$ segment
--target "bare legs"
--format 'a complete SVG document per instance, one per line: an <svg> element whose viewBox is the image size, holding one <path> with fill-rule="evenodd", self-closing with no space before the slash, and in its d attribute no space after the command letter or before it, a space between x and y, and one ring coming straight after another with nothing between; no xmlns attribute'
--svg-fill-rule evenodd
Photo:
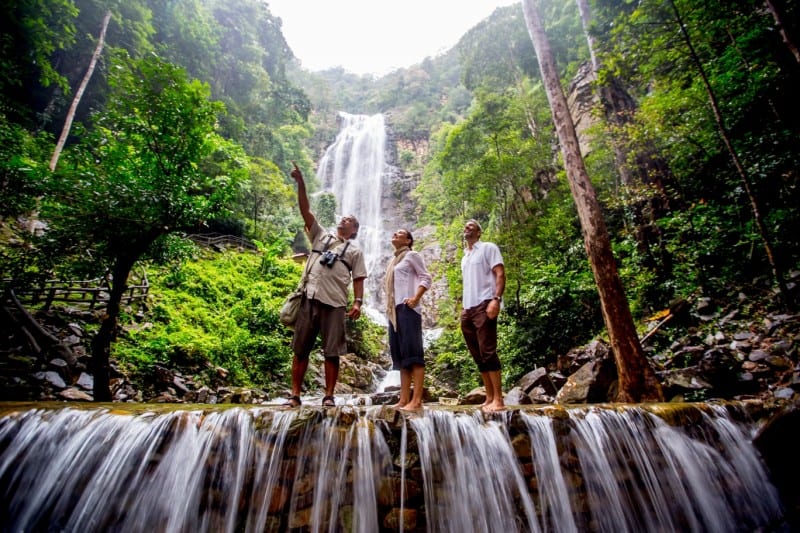
<svg viewBox="0 0 800 533"><path fill-rule="evenodd" d="M398 408L402 408L409 403L410 399L410 388L411 374L408 370L404 369L400 369L400 394L399 401L391 407Z"/></svg>
<svg viewBox="0 0 800 533"><path fill-rule="evenodd" d="M408 385L410 386L412 379L414 384L413 391L413 395L410 401L405 404L401 409L408 410L415 410L423 408L422 402L424 383L424 366L418 364L412 366L411 370L404 370L408 375ZM402 375L401 377L401 385L402 383Z"/></svg>
<svg viewBox="0 0 800 533"><path fill-rule="evenodd" d="M339 359L326 357L324 360L325 378L325 396L333 396L336 383L337 383L339 371ZM301 395L303 380L309 365L309 359L301 360L294 356L292 366L292 395L297 396Z"/></svg>
<svg viewBox="0 0 800 533"><path fill-rule="evenodd" d="M339 371L339 357L325 357L324 363L325 375L325 382L326 396L333 396L336 383L337 383Z"/></svg>
<svg viewBox="0 0 800 533"><path fill-rule="evenodd" d="M292 395L296 396L300 396L302 391L302 383L309 364L309 359L301 360L294 356L292 364Z"/></svg>
<svg viewBox="0 0 800 533"><path fill-rule="evenodd" d="M481 372L481 376L483 381L486 392L486 401L481 405L481 409L488 412L500 411L505 409L501 381L501 373L498 369L497 371L489 371Z"/></svg>
<svg viewBox="0 0 800 533"><path fill-rule="evenodd" d="M400 399L393 407L405 410L415 410L423 408L422 402L424 385L424 365L416 364L409 369L401 369L400 374L401 382ZM412 380L414 385L412 394L411 388Z"/></svg>

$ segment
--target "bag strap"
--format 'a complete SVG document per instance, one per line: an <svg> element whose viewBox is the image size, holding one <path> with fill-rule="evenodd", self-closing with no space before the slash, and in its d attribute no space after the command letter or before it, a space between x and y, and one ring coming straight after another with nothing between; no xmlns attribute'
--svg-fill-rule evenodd
<svg viewBox="0 0 800 533"><path fill-rule="evenodd" d="M303 274L302 274L298 288L305 292L305 287L307 283L308 279L308 275L310 270L311 260L311 255L310 253L305 263Z"/></svg>
<svg viewBox="0 0 800 533"><path fill-rule="evenodd" d="M311 254L316 253L320 255L328 250L330 246L330 244L334 237L328 233L327 240L322 251L314 249L312 249L306 261L306 264L304 268L304 271L301 277L299 288L304 291L307 283L308 277L310 270L310 266L312 262Z"/></svg>

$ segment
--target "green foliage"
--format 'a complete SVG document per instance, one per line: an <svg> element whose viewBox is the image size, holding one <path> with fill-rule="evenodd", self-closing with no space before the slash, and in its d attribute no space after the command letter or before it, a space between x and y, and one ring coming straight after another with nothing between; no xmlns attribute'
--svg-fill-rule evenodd
<svg viewBox="0 0 800 533"><path fill-rule="evenodd" d="M712 294L726 293L731 282L739 283L752 281L765 266L759 268L753 265L749 257L758 246L758 239L746 214L731 212L724 205L701 202L660 221L668 236L667 244L671 253L676 259L672 281L676 295L687 296L700 288ZM730 223L732 217L736 217L741 226Z"/></svg>
<svg viewBox="0 0 800 533"><path fill-rule="evenodd" d="M769 268L759 235L754 231L752 201L741 176L742 171L749 179L749 189L768 223L767 237L780 244L778 254L784 269L794 267L800 254L796 233L785 230L797 221L796 202L788 192L797 188L798 150L800 135L792 87L797 83L796 62L791 65L771 18L761 2L750 0L732 5L714 2L677 0L673 3L647 1L631 4L608 1L598 2L600 42L606 71L601 76L614 75L624 80L637 97L640 106L634 121L626 128L625 136L636 151L656 151L664 156L672 173L667 185L673 210L661 224L667 230L668 248L676 254L675 275L658 273L653 278L660 284L671 284L683 295L697 287L725 286L726 281L750 279ZM741 173L730 163L732 149L744 166ZM787 6L788 21L797 15L796 6ZM731 141L731 147L722 142L722 130ZM711 106L716 103L718 116Z"/></svg>
<svg viewBox="0 0 800 533"><path fill-rule="evenodd" d="M426 353L426 359L433 362L428 365L428 371L432 377L439 381L447 384L463 395L481 384L480 376L473 360L466 347L460 329L453 327L444 329L443 334L431 344Z"/></svg>
<svg viewBox="0 0 800 533"><path fill-rule="evenodd" d="M380 355L386 352L386 328L379 325L365 317L355 320L348 320L346 326L347 349L349 353L353 353L362 359L376 363L380 362Z"/></svg>
<svg viewBox="0 0 800 533"><path fill-rule="evenodd" d="M314 196L314 212L317 219L323 227L332 227L336 225L336 214L337 202L335 197L336 196L329 192L322 192Z"/></svg>
<svg viewBox="0 0 800 533"><path fill-rule="evenodd" d="M244 386L268 388L288 377L292 355L290 347L291 332L279 323L278 313L284 297L293 290L300 275L300 267L292 261L268 255L229 252L211 255L207 253L186 261L178 267L152 268L148 276L151 284L151 323L125 325L125 333L115 345L113 354L132 373L146 372L154 364L204 370L221 367L227 370L233 383Z"/></svg>
<svg viewBox="0 0 800 533"><path fill-rule="evenodd" d="M50 140L46 134L35 137L23 128L9 121L0 108L0 219L17 216L30 212L35 206L37 196L41 194L43 177L47 172L47 167L40 162L46 160Z"/></svg>
<svg viewBox="0 0 800 533"><path fill-rule="evenodd" d="M75 43L77 8L72 0L13 0L4 3L2 21L0 25L0 98L0 104L8 105L17 119L26 122L33 119L33 110L29 108L33 87L40 85L44 87L55 85L63 92L69 92L67 81L50 60L56 53Z"/></svg>
<svg viewBox="0 0 800 533"><path fill-rule="evenodd" d="M73 262L101 274L114 262L124 258L132 265L159 237L174 232L191 231L209 218L223 214L237 184L245 174L243 155L239 148L214 134L216 115L222 111L221 105L208 100L208 87L188 79L183 72L154 58L140 61L118 62L113 70L108 108L96 117L96 127L82 136L81 144L71 149L63 171L51 179L49 193L42 209L42 216L52 222L41 246L59 249Z"/></svg>
<svg viewBox="0 0 800 533"><path fill-rule="evenodd" d="M535 76L538 68L535 51L528 34L520 4L496 10L491 16L473 28L462 37L457 46L463 65L462 79L466 87L473 91L480 87L491 88L513 86L521 71L530 76Z"/></svg>
<svg viewBox="0 0 800 533"><path fill-rule="evenodd" d="M496 9L491 16L474 27L462 37L457 46L463 66L462 81L467 88L474 91L483 88L494 92L501 88L515 87L522 78L539 79L539 67L534 49L524 19L520 2L513 5ZM588 59L588 52L578 16L576 1L539 2L546 23L552 51L566 78L574 74L580 62Z"/></svg>
<svg viewBox="0 0 800 533"><path fill-rule="evenodd" d="M285 180L284 174L274 163L258 158L251 158L249 164L249 179L240 182L239 191L234 204L236 208L235 219L246 221L246 234L252 238L261 240L275 238L289 239L289 235L301 225L294 206L295 200L295 192ZM294 224L286 223L294 219Z"/></svg>
<svg viewBox="0 0 800 533"><path fill-rule="evenodd" d="M267 3L248 0L135 0L107 5L89 0L13 0L0 24L0 100L4 114L0 127L0 204L6 218L30 211L38 197L50 231L34 246L2 247L2 270L15 276L102 271L117 253L171 262L197 252L172 233L225 226L259 241L264 255L261 276L277 280L283 272L278 258L302 228L288 171L293 160L312 178L314 157L335 137L337 112L385 113L396 137L421 150L398 149L403 168L422 175L415 194L420 215L414 226L432 226L448 258L434 269L448 281L450 293L439 306L445 332L432 348L440 377L466 391L479 381L452 315L460 297L459 244L464 219L478 216L485 227L484 239L497 242L505 257L508 279L500 340L507 381L601 332L597 298L572 200L562 175L549 107L519 5L503 7L465 35L455 49L380 78L350 75L341 68L314 74L299 70ZM634 100L628 122L591 128L586 164L601 199L619 270L635 315L663 308L674 296L726 292L740 283L769 276L768 264L753 223L751 202L719 132L724 128L743 164L781 265L789 271L800 261L797 196L800 161L800 118L795 101L800 72L761 0L721 3L708 0L674 0L680 23L668 1L597 0L591 4L600 83L619 82ZM244 353L254 368L261 353L279 353L286 337L266 335L259 351L237 332L224 342L211 335L216 308L186 322L158 306L160 336L126 348L128 360L161 361L208 357L229 366L240 381L255 380L244 366L226 358L223 352ZM588 53L573 1L543 3L545 23L565 88ZM59 132L71 92L84 73L106 8L114 12L104 55L81 103L58 176L47 175L51 137ZM196 304L224 299L212 285L193 282L202 275L183 267L163 276L166 284L188 289L183 298ZM622 183L615 161L614 146L627 148L627 163L637 169L645 159L660 161L659 175L644 175L642 183ZM349 338L362 357L374 352L378 336L365 321L357 321ZM270 329L278 296L263 302L246 292L260 328ZM322 222L335 203L321 195L313 209ZM242 311L220 322L229 328L252 320ZM790 27L798 17L798 3L783 2ZM35 266L17 252L34 249L42 260ZM692 57L680 30L686 30L696 55ZM716 96L719 115L711 108L710 93ZM209 99L225 102L227 113ZM428 147L429 159L416 160Z"/></svg>
<svg viewBox="0 0 800 533"><path fill-rule="evenodd" d="M541 366L546 363L554 363L556 356L590 339L603 325L599 305L599 299L592 275L587 265L578 270L566 270L564 266L540 260L526 270L528 282L518 301L509 305L509 312L516 322L517 327L512 336L515 340L510 361L528 369L531 361Z"/></svg>

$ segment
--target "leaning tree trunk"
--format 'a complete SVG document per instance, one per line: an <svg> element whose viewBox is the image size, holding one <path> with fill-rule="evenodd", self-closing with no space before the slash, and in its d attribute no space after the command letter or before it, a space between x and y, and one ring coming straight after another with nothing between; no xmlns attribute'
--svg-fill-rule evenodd
<svg viewBox="0 0 800 533"><path fill-rule="evenodd" d="M116 337L121 307L122 298L127 289L127 281L136 259L136 258L123 257L116 260L112 269L111 286L108 303L98 331L91 341L92 355L93 391L94 401L101 402L107 402L113 400L110 388L110 360L111 344Z"/></svg>
<svg viewBox="0 0 800 533"><path fill-rule="evenodd" d="M570 187L577 209L583 231L586 250L598 289L604 320L615 357L619 379L618 402L664 401L662 389L641 347L624 290L617 269L605 223L595 191L589 179L581 154L577 136L560 83L554 59L540 19L537 0L521 0L527 27L534 45L562 151Z"/></svg>
<svg viewBox="0 0 800 533"><path fill-rule="evenodd" d="M792 33L792 28L788 27L784 24L784 13L779 1L780 0L765 0L765 4L768 10L772 15L782 39L784 43L794 57L797 62L800 63L800 49L798 48L797 37Z"/></svg>
<svg viewBox="0 0 800 533"><path fill-rule="evenodd" d="M51 159L49 168L51 172L55 170L61 153L68 137L77 107L90 80L104 46L106 32L112 12L108 10L105 15L102 24L98 42L88 68L74 97L68 111L62 131Z"/></svg>

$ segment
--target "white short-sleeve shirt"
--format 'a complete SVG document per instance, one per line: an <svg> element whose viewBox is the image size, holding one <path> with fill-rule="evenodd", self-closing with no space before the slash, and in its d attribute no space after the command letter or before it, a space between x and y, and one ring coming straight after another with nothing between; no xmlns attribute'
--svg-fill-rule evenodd
<svg viewBox="0 0 800 533"><path fill-rule="evenodd" d="M495 296L496 284L496 278L492 268L503 263L503 258L497 245L490 242L476 241L473 246L472 250L466 249L461 262L462 277L463 281L462 304L463 308L468 309L476 306L486 300L491 300Z"/></svg>

